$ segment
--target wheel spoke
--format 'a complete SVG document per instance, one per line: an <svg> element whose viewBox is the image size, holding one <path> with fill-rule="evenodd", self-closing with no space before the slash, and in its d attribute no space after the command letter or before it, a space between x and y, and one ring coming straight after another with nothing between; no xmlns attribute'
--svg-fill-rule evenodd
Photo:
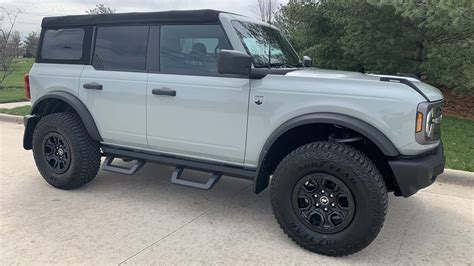
<svg viewBox="0 0 474 266"><path fill-rule="evenodd" d="M65 138L60 134L56 132L50 132L45 138L43 144L43 149L44 157L48 164L53 170L57 174L61 174L65 172L69 167L71 159L69 152L69 146Z"/></svg>
<svg viewBox="0 0 474 266"><path fill-rule="evenodd" d="M338 232L344 229L349 224L353 217L355 205L352 197L352 193L346 185L336 177L323 173L305 176L301 179L294 188L293 197L294 206L297 208L296 213L311 229L319 232L328 233Z"/></svg>

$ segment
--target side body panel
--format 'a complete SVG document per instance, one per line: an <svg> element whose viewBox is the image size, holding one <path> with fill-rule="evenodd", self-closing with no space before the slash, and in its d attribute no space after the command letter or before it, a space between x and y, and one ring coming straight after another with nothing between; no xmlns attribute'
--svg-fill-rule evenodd
<svg viewBox="0 0 474 266"><path fill-rule="evenodd" d="M79 97L89 110L97 124L100 133L105 143L131 146L143 148L147 148L146 131L146 90L147 74L135 72L103 71L95 70L93 66L87 65L84 68L80 82L79 89ZM103 86L102 90L88 90L82 87L88 83L97 83Z"/></svg>
<svg viewBox="0 0 474 266"><path fill-rule="evenodd" d="M190 158L203 159L233 164L242 165L244 160L249 92L249 80L240 78L214 77L179 75L157 74L149 74L147 93L147 107L148 143L151 149L167 154L177 155ZM152 94L153 89L159 89L166 88L176 91L175 97Z"/></svg>
<svg viewBox="0 0 474 266"><path fill-rule="evenodd" d="M247 147L245 163L246 167L256 167L259 162L259 156L266 141L272 133L281 125L292 118L311 113L332 113L341 114L361 120L375 127L388 138L403 155L414 155L426 150L435 148L438 144L420 146L415 140L415 123L416 109L419 102L423 100L417 92L401 84L391 83L381 84L377 81L341 80L326 78L313 78L269 75L262 80L251 80L251 102L249 110L249 117ZM252 103L256 99L262 99L263 104L259 105Z"/></svg>
<svg viewBox="0 0 474 266"><path fill-rule="evenodd" d="M83 65L76 65L35 63L29 73L31 93L31 101L33 105L41 96L53 91L64 91L69 93L78 97L79 80L84 67Z"/></svg>

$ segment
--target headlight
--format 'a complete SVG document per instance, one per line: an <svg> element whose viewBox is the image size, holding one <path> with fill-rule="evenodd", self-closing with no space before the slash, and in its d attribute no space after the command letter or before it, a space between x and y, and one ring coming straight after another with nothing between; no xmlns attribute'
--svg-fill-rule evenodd
<svg viewBox="0 0 474 266"><path fill-rule="evenodd" d="M426 102L419 104L416 119L416 139L418 143L423 144L428 144L436 142L440 140L441 136L442 107L443 101L429 103L431 102Z"/></svg>

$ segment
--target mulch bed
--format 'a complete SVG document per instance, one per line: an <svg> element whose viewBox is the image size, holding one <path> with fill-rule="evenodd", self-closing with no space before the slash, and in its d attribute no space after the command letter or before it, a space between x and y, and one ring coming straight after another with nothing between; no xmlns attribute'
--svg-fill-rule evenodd
<svg viewBox="0 0 474 266"><path fill-rule="evenodd" d="M460 118L466 118L464 119L474 120L474 96L460 95L454 93L450 90L446 89L441 89L442 92L445 98L444 106L443 110L443 114L447 116L452 116Z"/></svg>

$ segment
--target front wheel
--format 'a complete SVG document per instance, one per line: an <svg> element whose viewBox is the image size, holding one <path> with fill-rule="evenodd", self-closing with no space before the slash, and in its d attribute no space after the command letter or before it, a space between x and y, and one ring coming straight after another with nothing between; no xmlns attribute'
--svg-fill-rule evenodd
<svg viewBox="0 0 474 266"><path fill-rule="evenodd" d="M327 142L317 142L302 146L285 157L278 166L273 175L271 189L271 203L276 218L283 230L291 239L304 248L320 254L332 256L343 256L352 254L361 250L369 245L377 236L383 226L387 207L387 190L382 176L372 161L359 151L347 145Z"/></svg>

